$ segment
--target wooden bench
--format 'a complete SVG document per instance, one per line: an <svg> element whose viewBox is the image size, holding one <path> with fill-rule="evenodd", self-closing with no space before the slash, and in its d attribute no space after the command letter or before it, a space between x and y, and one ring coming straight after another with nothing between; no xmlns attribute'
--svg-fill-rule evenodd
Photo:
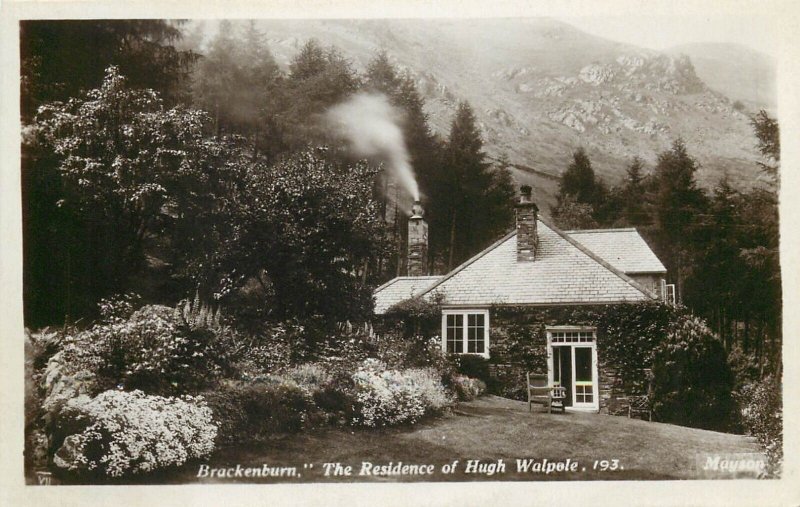
<svg viewBox="0 0 800 507"><path fill-rule="evenodd" d="M543 405L548 411L559 410L563 413L565 410L564 401L566 397L566 388L559 386L553 386L549 385L547 374L538 374L529 372L526 374L529 411L532 411L532 405L535 403Z"/></svg>

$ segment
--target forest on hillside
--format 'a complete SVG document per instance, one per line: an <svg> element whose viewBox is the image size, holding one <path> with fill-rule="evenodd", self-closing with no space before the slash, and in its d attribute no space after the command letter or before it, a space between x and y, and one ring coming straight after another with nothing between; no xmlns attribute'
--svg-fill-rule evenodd
<svg viewBox="0 0 800 507"><path fill-rule="evenodd" d="M184 33L181 22L150 20L27 22L21 24L25 320L32 327L90 322L98 316L98 303L121 294L136 294L147 302L172 304L192 294L250 320L312 319L319 323L366 320L371 314L373 288L404 272L406 216L417 187L430 225L429 273L442 274L469 258L513 226L515 186L505 158L490 161L484 153L480 130L470 103L461 100L445 139L431 133L422 96L411 74L395 67L388 53L379 51L363 72L355 71L346 53L313 40L306 41L285 72L278 66L256 24L224 22L199 53L198 33ZM780 157L778 123L763 111L752 118L753 140L764 156L759 184L740 190L723 177L710 192L695 182L698 163L681 138L659 155L653 168L633 158L624 181L612 187L595 175L585 150L576 145L572 163L562 172L557 205L548 212L562 229L636 226L665 263L682 303L707 320L742 367L755 378L780 369L781 331L781 293L777 203ZM362 146L327 114L344 104L380 117L389 134L399 128L403 149L379 136L373 146ZM400 165L413 171L413 184L405 184ZM385 132L378 127L354 132L365 137Z"/></svg>

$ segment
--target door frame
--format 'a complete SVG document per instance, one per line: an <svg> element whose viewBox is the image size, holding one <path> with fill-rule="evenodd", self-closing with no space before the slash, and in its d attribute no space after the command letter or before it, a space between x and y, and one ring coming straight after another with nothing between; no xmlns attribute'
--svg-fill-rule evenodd
<svg viewBox="0 0 800 507"><path fill-rule="evenodd" d="M581 326L548 326L546 329L547 341L548 384L553 385L554 379L554 354L553 347L567 346L571 347L572 377L570 381L572 393L572 406L565 408L569 411L599 412L599 382L596 328ZM576 359L575 348L591 348L592 394L593 403L585 403L577 404L576 387L575 379L576 371L575 363ZM566 332L591 333L591 341L582 341L553 343L553 333Z"/></svg>

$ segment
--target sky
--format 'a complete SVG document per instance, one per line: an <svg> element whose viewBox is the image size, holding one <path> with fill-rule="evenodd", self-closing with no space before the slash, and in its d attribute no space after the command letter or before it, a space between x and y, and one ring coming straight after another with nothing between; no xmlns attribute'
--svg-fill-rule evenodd
<svg viewBox="0 0 800 507"><path fill-rule="evenodd" d="M700 16L663 16L628 14L621 16L561 17L557 18L586 32L609 39L655 50L662 50L681 44L704 42L741 44L774 57L778 56L778 28L775 17L737 16L704 15Z"/></svg>

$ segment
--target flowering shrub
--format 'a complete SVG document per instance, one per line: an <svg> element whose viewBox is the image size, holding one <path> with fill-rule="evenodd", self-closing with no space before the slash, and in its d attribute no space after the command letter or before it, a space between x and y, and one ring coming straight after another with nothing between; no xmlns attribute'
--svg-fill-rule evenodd
<svg viewBox="0 0 800 507"><path fill-rule="evenodd" d="M375 359L366 359L352 376L354 384L356 402L355 407L356 412L352 420L353 424L371 427L386 426L404 423L414 423L426 414L441 411L452 403L436 373L428 369L389 370L384 363Z"/></svg>
<svg viewBox="0 0 800 507"><path fill-rule="evenodd" d="M99 473L112 477L149 472L168 467L182 465L191 459L207 457L213 451L217 428L213 423L211 411L202 399L197 397L168 398L157 396L148 396L141 392L106 391L93 398L82 396L70 400L61 415L61 428L65 433L77 427L84 428L65 437L54 459L54 464L69 471Z"/></svg>
<svg viewBox="0 0 800 507"><path fill-rule="evenodd" d="M452 378L452 387L460 401L470 401L484 394L487 388L486 383L479 379L473 378L463 375L457 375Z"/></svg>
<svg viewBox="0 0 800 507"><path fill-rule="evenodd" d="M741 398L742 409L741 411L743 422L749 433L755 437L765 450L769 464L768 475L779 476L781 472L783 460L783 415L781 395L781 383L779 377L771 375L760 381L747 385L742 389Z"/></svg>
<svg viewBox="0 0 800 507"><path fill-rule="evenodd" d="M115 389L120 385L127 389L140 389L150 393L163 394L177 394L191 392L221 373L227 354L223 347L219 347L214 331L206 328L190 328L175 309L164 306L150 305L137 310L128 319L114 318L109 322L96 325L85 331L65 337L63 350L50 361L59 364L62 374L71 375L82 370L96 374L99 390Z"/></svg>

